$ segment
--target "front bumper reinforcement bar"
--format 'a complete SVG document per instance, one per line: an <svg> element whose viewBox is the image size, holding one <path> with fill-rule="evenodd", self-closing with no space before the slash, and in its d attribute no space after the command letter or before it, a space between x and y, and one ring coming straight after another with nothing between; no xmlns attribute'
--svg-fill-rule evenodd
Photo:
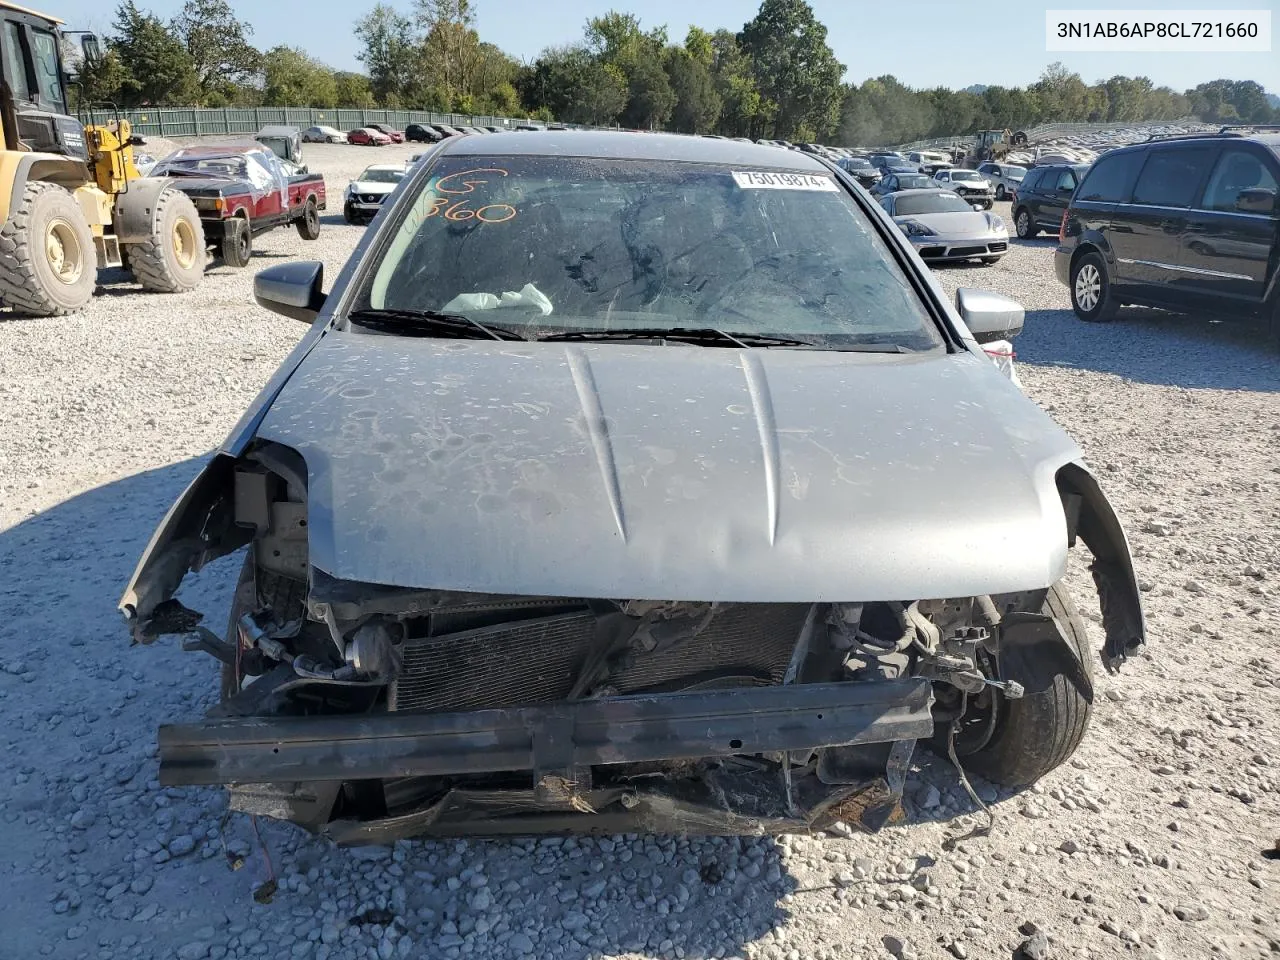
<svg viewBox="0 0 1280 960"><path fill-rule="evenodd" d="M499 708L457 713L398 713L292 718L242 718L210 720L199 724L162 726L159 731L160 783L169 785L370 779L583 768L594 765L755 754L926 738L933 733L931 684L922 678L865 683L800 684L573 701L534 707Z"/></svg>

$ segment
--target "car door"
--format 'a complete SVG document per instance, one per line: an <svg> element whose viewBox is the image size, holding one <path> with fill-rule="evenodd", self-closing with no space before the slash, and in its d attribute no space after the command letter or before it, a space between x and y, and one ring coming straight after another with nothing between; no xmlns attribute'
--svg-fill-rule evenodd
<svg viewBox="0 0 1280 960"><path fill-rule="evenodd" d="M1038 184L1033 212L1038 225L1047 230L1057 231L1063 215L1078 184L1074 171L1069 167L1052 168Z"/></svg>
<svg viewBox="0 0 1280 960"><path fill-rule="evenodd" d="M1185 144L1151 148L1126 203L1117 204L1112 213L1108 233L1115 261L1113 279L1118 286L1133 286L1144 296L1161 300L1176 297L1179 284L1180 239L1186 228L1190 206L1199 193L1216 149L1210 145Z"/></svg>
<svg viewBox="0 0 1280 960"><path fill-rule="evenodd" d="M1179 286L1209 299L1227 298L1248 306L1263 300L1272 252L1280 248L1280 212L1275 208L1280 172L1265 150L1245 144L1224 146L1216 157L1202 196L1187 213L1185 228L1179 237Z"/></svg>
<svg viewBox="0 0 1280 960"><path fill-rule="evenodd" d="M256 225L265 226L281 219L287 214L288 179L274 162L274 157L254 153L250 153L245 156L248 181L253 185L253 221Z"/></svg>

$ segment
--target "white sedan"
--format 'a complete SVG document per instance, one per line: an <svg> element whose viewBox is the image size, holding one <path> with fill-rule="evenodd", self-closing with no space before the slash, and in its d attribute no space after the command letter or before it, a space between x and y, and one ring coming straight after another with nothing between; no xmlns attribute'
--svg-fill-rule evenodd
<svg viewBox="0 0 1280 960"><path fill-rule="evenodd" d="M330 126L318 125L307 128L301 133L302 142L331 143L347 143L348 139L346 134Z"/></svg>

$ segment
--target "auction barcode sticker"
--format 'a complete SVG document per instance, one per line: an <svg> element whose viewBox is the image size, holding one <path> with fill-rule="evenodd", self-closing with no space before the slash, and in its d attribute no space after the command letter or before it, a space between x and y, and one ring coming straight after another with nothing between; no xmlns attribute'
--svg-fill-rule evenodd
<svg viewBox="0 0 1280 960"><path fill-rule="evenodd" d="M834 180L826 176L818 175L755 171L732 171L732 176L738 187L746 189L780 189L837 192L838 188Z"/></svg>

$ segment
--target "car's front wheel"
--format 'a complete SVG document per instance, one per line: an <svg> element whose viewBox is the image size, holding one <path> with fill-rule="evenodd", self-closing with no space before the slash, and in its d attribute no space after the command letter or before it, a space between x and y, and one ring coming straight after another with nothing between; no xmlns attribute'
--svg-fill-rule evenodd
<svg viewBox="0 0 1280 960"><path fill-rule="evenodd" d="M1070 293L1073 310L1079 318L1087 322L1103 322L1113 319L1119 305L1113 296L1105 262L1099 253L1091 252L1079 258L1072 267L1070 277Z"/></svg>
<svg viewBox="0 0 1280 960"><path fill-rule="evenodd" d="M995 195L996 200L1002 201L1006 199L1006 192L1003 185L999 184L996 188Z"/></svg>
<svg viewBox="0 0 1280 960"><path fill-rule="evenodd" d="M1017 236L1021 239L1030 239L1036 236L1038 232L1038 227L1035 222L1029 211L1025 207L1019 209L1015 214L1014 219Z"/></svg>
<svg viewBox="0 0 1280 960"><path fill-rule="evenodd" d="M1090 652L1084 623L1061 582L1050 588L1040 611L1057 621L1064 648L1048 655L1042 644L1014 645L1001 651L998 661L988 665L1001 681L1015 681L1025 689L1022 697L1010 698L991 686L969 699L954 736L955 752L963 767L1003 786L1021 787L1030 785L1066 761L1082 741L1092 712L1093 690ZM938 723L934 746L945 756L950 723Z"/></svg>

